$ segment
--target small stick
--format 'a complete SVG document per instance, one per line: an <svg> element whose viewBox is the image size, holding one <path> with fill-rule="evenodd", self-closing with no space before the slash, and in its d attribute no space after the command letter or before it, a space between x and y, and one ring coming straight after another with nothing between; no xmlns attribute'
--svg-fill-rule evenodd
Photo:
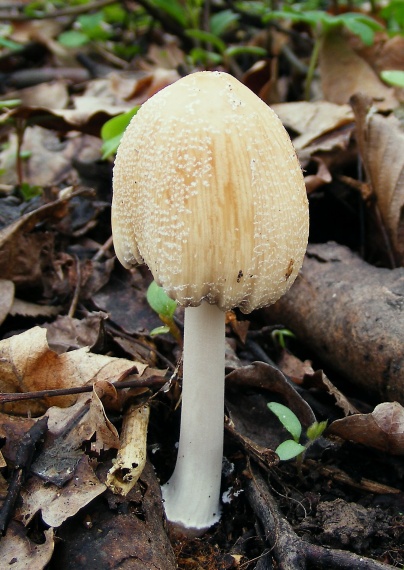
<svg viewBox="0 0 404 570"><path fill-rule="evenodd" d="M68 388L19 393L0 393L0 405L10 402L26 400L79 394L91 392L93 389L93 385ZM126 388L139 387L148 387L163 386L167 383L167 379L163 376L154 375L144 379L129 380L121 382L113 382L112 385L118 390Z"/></svg>

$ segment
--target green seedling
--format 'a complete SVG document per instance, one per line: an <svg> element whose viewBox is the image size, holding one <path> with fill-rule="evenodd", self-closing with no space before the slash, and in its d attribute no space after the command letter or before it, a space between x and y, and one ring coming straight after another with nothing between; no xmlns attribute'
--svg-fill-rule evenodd
<svg viewBox="0 0 404 570"><path fill-rule="evenodd" d="M295 335L289 330L285 328L281 328L283 329L276 329L271 332L271 336L274 343L274 344L279 345L280 348L285 349L286 347L286 338L295 338Z"/></svg>
<svg viewBox="0 0 404 570"><path fill-rule="evenodd" d="M181 334L174 320L174 314L177 307L177 303L169 297L162 287L158 286L156 282L152 281L147 291L147 300L150 306L158 315L160 319L165 325L155 328L150 332L150 336L155 336L160 334L171 333L180 345L182 345L182 339Z"/></svg>
<svg viewBox="0 0 404 570"><path fill-rule="evenodd" d="M125 130L132 118L137 112L141 106L136 106L128 112L116 116L105 122L101 130L101 137L103 141L102 148L102 159L106 159L115 154Z"/></svg>
<svg viewBox="0 0 404 570"><path fill-rule="evenodd" d="M349 12L337 15L333 15L327 12L320 10L313 10L301 11L295 8L285 6L283 11L273 11L263 17L264 24L275 19L285 19L293 22L306 24L312 28L315 41L306 77L305 88L305 98L309 101L312 81L317 64L322 40L328 33L336 28L344 27L359 37L365 45L372 45L374 41L374 36L375 32L383 29L382 25L371 17L361 13Z"/></svg>
<svg viewBox="0 0 404 570"><path fill-rule="evenodd" d="M275 450L281 461L286 461L295 458L299 473L301 474L304 457L307 450L323 433L327 426L328 421L315 422L308 427L305 434L307 441L304 445L300 443L302 432L302 426L297 416L288 407L276 402L271 402L266 405L277 417L287 431L291 434L292 438L284 441Z"/></svg>
<svg viewBox="0 0 404 570"><path fill-rule="evenodd" d="M404 71L400 70L386 70L381 72L381 78L388 84L395 87L404 88Z"/></svg>

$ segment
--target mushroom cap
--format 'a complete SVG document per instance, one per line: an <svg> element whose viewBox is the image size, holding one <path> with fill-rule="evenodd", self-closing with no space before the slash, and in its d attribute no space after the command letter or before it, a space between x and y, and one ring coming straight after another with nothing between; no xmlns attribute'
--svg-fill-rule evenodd
<svg viewBox="0 0 404 570"><path fill-rule="evenodd" d="M164 288L168 295L184 306L197 306L204 300L225 310L238 306L245 313L273 303L289 289L302 265L308 238L308 204L303 176L293 145L279 118L263 101L239 81L227 73L203 71L191 74L158 92L145 103L134 117L124 134L117 152L113 179L112 226L116 255L125 268L143 262L147 264L156 282Z"/></svg>

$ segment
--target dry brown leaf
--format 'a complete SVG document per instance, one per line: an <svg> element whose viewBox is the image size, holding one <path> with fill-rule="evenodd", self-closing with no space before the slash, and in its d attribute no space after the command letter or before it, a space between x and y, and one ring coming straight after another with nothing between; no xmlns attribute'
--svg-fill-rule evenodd
<svg viewBox="0 0 404 570"><path fill-rule="evenodd" d="M105 380L116 381L134 369L141 375L148 365L123 359L90 353L88 348L83 348L59 355L50 349L46 337L46 330L40 327L35 327L23 333L4 340L0 342L0 392L23 392L75 387L93 383L97 380ZM15 413L23 414L29 411L33 416L44 412L51 405L65 407L71 405L76 400L76 396L61 396L55 398L13 403L5 405L6 410L11 410Z"/></svg>
<svg viewBox="0 0 404 570"><path fill-rule="evenodd" d="M51 527L58 527L67 519L72 516L96 497L105 491L106 486L98 480L90 464L87 456L83 455L75 470L74 477L65 485L61 488L49 483L45 484L41 479L35 476L30 478L24 487L22 494L23 504L17 512L17 518L27 525L38 511L42 511L42 520Z"/></svg>
<svg viewBox="0 0 404 570"><path fill-rule="evenodd" d="M15 298L9 312L13 316L18 315L28 317L51 317L55 316L59 314L63 308L60 306L40 305L23 300Z"/></svg>
<svg viewBox="0 0 404 570"><path fill-rule="evenodd" d="M277 364L283 373L288 376L297 384L302 384L304 376L307 374L314 374L314 371L312 367L312 362L308 360L303 361L288 351L289 350L284 349L281 353L280 358L277 363Z"/></svg>
<svg viewBox="0 0 404 570"><path fill-rule="evenodd" d="M107 416L103 405L100 399L105 391L103 384L109 384L111 390L113 390L116 394L116 389L111 384L104 381L95 381L88 417L88 422L92 428L93 433L95 433L96 437L95 441L91 441L91 450L97 454L104 449L116 448L117 450L120 446L119 435L115 427L110 421ZM88 439L93 436L91 435Z"/></svg>
<svg viewBox="0 0 404 570"><path fill-rule="evenodd" d="M313 102L299 102L275 104L272 107L286 127L300 134L293 139L293 144L298 151L304 148L318 138L323 136L327 133L338 130L354 122L354 115L351 108L348 104L335 104L335 102L321 101Z"/></svg>
<svg viewBox="0 0 404 570"><path fill-rule="evenodd" d="M81 395L75 405L68 408L51 407L46 414L48 418L48 431L41 451L32 466L31 470L45 481L52 483L60 487L72 478L77 465L83 456L83 443L91 441L91 448L93 452L98 454L102 449L119 448L119 437L115 428L106 417L103 406L94 390L91 397L87 394Z"/></svg>
<svg viewBox="0 0 404 570"><path fill-rule="evenodd" d="M108 316L104 313L99 312L91 314L83 319L78 319L72 318L66 315L60 315L51 323L43 325L48 330L47 337L49 346L59 354L68 350L80 348L87 346L92 347L98 342L101 332L103 320Z"/></svg>
<svg viewBox="0 0 404 570"><path fill-rule="evenodd" d="M400 121L393 115L385 117L376 113L370 99L362 96L357 96L352 99L352 104L357 120L357 136L360 152L369 184L375 194L382 219L385 225L395 252L398 264L404 265L404 133Z"/></svg>
<svg viewBox="0 0 404 570"><path fill-rule="evenodd" d="M375 104L379 109L388 110L397 107L398 102L394 94L394 90L383 83L368 63L354 51L347 40L347 36L339 29L329 31L324 37L320 49L319 60L323 95L326 100L338 104L348 103L351 96L357 93L364 93L375 100Z"/></svg>
<svg viewBox="0 0 404 570"><path fill-rule="evenodd" d="M312 388L310 387L326 391L335 398L336 403L343 411L346 416L350 414L357 414L358 410L351 403L346 397L328 378L322 370L309 372L305 375L304 380L305 387Z"/></svg>
<svg viewBox="0 0 404 570"><path fill-rule="evenodd" d="M29 538L25 529L18 523L12 522L9 527L6 534L0 541L0 560L3 568L9 568L15 570L43 570L51 559L54 549L53 528L44 531L45 541L43 544L34 543Z"/></svg>
<svg viewBox="0 0 404 570"><path fill-rule="evenodd" d="M5 320L8 315L13 304L15 288L14 283L10 280L4 279L0 279L0 325Z"/></svg>
<svg viewBox="0 0 404 570"><path fill-rule="evenodd" d="M352 441L396 455L404 455L404 408L397 402L388 402L377 405L371 414L356 414L333 422L330 426L328 432L344 439Z"/></svg>
<svg viewBox="0 0 404 570"><path fill-rule="evenodd" d="M101 140L91 136L71 137L66 137L62 142L56 133L38 126L32 126L25 129L22 151L28 153L29 157L23 164L23 173L24 181L33 185L45 187L55 186L73 177L72 173L73 169L72 162L80 157L87 148L93 148L94 159L98 159L101 153ZM17 150L17 136L13 133L6 148L0 153L0 166L2 173L0 180L2 184L14 185L18 184L17 171L15 163Z"/></svg>

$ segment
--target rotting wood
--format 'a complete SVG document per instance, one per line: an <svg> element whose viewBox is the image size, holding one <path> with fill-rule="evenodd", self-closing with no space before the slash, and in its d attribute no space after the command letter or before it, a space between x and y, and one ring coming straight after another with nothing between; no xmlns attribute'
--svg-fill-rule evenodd
<svg viewBox="0 0 404 570"><path fill-rule="evenodd" d="M274 305L265 310L267 317L292 329L301 340L325 363L367 393L371 393L382 401L387 400L404 403L404 346L402 341L404 337L404 267L391 270L369 265L345 247L334 243L309 246L301 273L291 290Z"/></svg>

